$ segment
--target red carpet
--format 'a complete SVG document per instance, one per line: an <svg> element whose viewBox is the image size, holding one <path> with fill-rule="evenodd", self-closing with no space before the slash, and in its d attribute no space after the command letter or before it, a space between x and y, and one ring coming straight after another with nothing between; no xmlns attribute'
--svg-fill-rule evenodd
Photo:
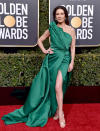
<svg viewBox="0 0 100 131"><path fill-rule="evenodd" d="M12 105L0 106L0 131L63 131L61 130L68 131L100 131L100 104L98 103L91 103L86 104L64 104L64 109L67 126L63 129L60 128L58 122L58 120L56 121L51 118L49 118L47 124L43 127L29 127L24 124L26 123L20 123L9 125L5 125L1 118L3 115L8 113L16 109L21 107L23 105Z"/></svg>

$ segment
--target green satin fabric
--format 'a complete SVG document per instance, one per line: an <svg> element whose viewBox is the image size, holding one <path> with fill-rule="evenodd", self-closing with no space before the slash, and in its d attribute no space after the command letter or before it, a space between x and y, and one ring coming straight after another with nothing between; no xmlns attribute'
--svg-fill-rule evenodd
<svg viewBox="0 0 100 131"><path fill-rule="evenodd" d="M55 88L57 74L59 70L61 71L63 80L63 86L62 84L63 94L63 98L69 84L70 78L71 78L72 70L71 72L67 72L71 59L71 54L69 49L72 39L71 35L63 31L62 28L58 27L54 21L52 21L49 26L50 36L50 47L54 49L54 53L52 54L46 54L39 72L37 74L34 78L31 86L26 100L24 104L21 108L15 110L3 116L1 119L4 120L4 121L6 125L11 124L25 122L26 125L31 127L35 127L38 126L43 127L47 122L49 117L53 117L55 113L57 108L57 104Z"/></svg>

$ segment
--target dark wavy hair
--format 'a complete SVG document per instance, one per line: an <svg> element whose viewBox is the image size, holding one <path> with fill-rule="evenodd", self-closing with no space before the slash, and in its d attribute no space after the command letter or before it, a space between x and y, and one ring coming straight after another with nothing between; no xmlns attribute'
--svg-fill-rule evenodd
<svg viewBox="0 0 100 131"><path fill-rule="evenodd" d="M69 24L69 20L68 13L67 9L63 6L56 6L58 7L54 8L53 13L53 19L56 23L57 24L58 23L56 19L55 18L57 9L62 9L64 11L66 19L65 22L68 26Z"/></svg>

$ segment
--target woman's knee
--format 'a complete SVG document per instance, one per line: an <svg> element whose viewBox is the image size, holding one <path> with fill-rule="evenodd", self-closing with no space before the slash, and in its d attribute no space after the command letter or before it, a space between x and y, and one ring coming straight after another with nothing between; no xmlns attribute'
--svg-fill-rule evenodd
<svg viewBox="0 0 100 131"><path fill-rule="evenodd" d="M61 91L62 85L62 76L60 71L59 71L57 76L55 89L57 89L55 90L59 92L60 89Z"/></svg>

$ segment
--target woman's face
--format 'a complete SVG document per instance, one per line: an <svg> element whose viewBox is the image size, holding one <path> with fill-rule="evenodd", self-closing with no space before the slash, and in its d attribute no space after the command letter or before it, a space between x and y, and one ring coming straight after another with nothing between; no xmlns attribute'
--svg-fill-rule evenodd
<svg viewBox="0 0 100 131"><path fill-rule="evenodd" d="M65 14L63 10L64 9L58 9L57 8L55 17L59 24L60 23L65 22Z"/></svg>

